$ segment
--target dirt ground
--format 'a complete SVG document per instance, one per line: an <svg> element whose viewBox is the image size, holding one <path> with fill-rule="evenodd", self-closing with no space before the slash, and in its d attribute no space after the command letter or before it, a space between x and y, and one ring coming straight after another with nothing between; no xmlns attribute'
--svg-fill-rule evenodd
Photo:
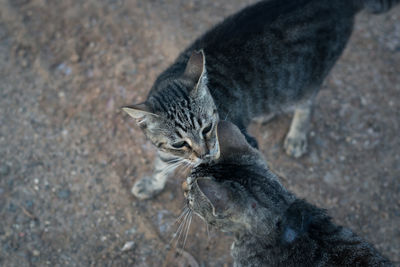
<svg viewBox="0 0 400 267"><path fill-rule="evenodd" d="M169 243L178 226L174 223L184 205L180 186L183 175L179 173L168 182L166 190L153 200L137 201L129 192L134 181L151 170L154 150L131 119L118 108L123 105L144 100L156 76L171 63L181 50L210 26L255 0L148 0L85 0L0 0L0 266L188 266L228 266L232 263L229 252L231 236L211 230L208 236L204 225L197 217L193 221L183 256L179 256ZM271 167L283 177L284 184L299 196L327 209L336 222L351 228L373 244L394 262L400 261L400 7L378 17L363 13L358 15L353 35L345 52L325 83L318 99L310 136L310 153L298 160L287 157L282 150L282 142L290 122L290 116L281 116L267 125L251 125L251 132L256 136ZM129 249L121 249L129 241Z"/></svg>

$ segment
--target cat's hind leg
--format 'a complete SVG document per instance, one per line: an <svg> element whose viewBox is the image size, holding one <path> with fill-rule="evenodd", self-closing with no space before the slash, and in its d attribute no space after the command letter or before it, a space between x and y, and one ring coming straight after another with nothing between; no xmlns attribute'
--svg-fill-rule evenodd
<svg viewBox="0 0 400 267"><path fill-rule="evenodd" d="M303 155L307 152L307 135L309 128L312 110L312 100L310 102L299 107L295 109L294 116L291 123L290 129L285 139L284 144L284 148L287 154L293 157L298 158Z"/></svg>
<svg viewBox="0 0 400 267"><path fill-rule="evenodd" d="M155 169L152 175L147 175L136 181L131 190L131 193L137 198L142 200L151 198L155 196L161 192L164 188L169 174L175 170L177 166L175 162L171 164L170 161L162 159L157 153L154 165Z"/></svg>

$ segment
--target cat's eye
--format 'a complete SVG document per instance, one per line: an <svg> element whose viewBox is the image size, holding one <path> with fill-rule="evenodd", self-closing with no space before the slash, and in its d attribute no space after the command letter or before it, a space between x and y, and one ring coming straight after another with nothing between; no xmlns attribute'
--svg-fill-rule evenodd
<svg viewBox="0 0 400 267"><path fill-rule="evenodd" d="M202 132L203 136L208 134L211 130L212 128L212 124L210 124L204 128Z"/></svg>
<svg viewBox="0 0 400 267"><path fill-rule="evenodd" d="M189 145L187 143L186 141L181 141L179 142L174 143L173 142L172 147L177 149L182 148Z"/></svg>

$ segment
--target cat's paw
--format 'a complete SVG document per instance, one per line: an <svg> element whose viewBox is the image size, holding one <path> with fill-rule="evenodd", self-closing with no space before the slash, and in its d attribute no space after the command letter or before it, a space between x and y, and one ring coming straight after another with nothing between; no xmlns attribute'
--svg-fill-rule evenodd
<svg viewBox="0 0 400 267"><path fill-rule="evenodd" d="M149 176L145 176L136 182L133 186L131 190L131 193L137 198L141 200L149 199L157 195L163 190L164 186L165 185L160 185L153 177Z"/></svg>
<svg viewBox="0 0 400 267"><path fill-rule="evenodd" d="M288 155L293 157L298 158L305 154L307 151L307 136L305 135L300 135L292 136L288 135L285 140L284 143L284 148L286 152Z"/></svg>

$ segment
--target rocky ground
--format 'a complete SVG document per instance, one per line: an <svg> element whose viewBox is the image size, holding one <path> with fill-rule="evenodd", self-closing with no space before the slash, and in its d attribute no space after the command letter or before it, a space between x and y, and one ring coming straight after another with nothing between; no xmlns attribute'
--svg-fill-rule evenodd
<svg viewBox="0 0 400 267"><path fill-rule="evenodd" d="M231 237L211 229L208 236L204 224L196 218L192 224L184 252L179 256L169 243L177 227L174 223L184 205L180 185L183 175L179 174L168 182L166 190L153 200L137 201L129 192L133 182L151 169L154 150L130 118L118 108L125 104L143 101L157 75L170 64L181 50L199 35L215 23L254 0L213 1L209 0L130 0L66 0L60 1L38 0L0 0L0 266L196 266L219 266L232 264L229 252ZM354 33L344 54L326 81L318 99L310 136L310 153L298 160L287 157L282 150L282 142L290 122L290 116L281 116L267 125L253 124L251 128L272 168L282 177L284 184L298 195L328 210L336 222L349 227L368 240L393 261L400 262L400 11L399 7L386 14L378 16L363 13L358 15Z"/></svg>

